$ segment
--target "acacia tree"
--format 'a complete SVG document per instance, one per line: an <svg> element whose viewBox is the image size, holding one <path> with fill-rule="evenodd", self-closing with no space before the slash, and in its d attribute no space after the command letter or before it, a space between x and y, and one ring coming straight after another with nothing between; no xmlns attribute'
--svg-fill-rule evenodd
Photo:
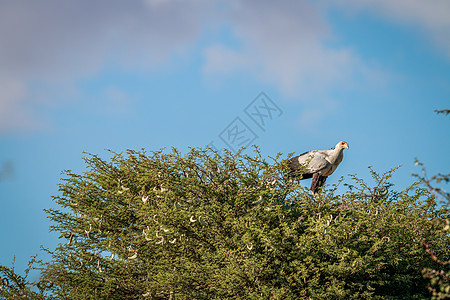
<svg viewBox="0 0 450 300"><path fill-rule="evenodd" d="M427 252L434 260L440 264L439 269L427 268L422 270L424 277L429 279L430 281L428 288L432 293L432 299L450 299L450 260L448 256L443 258L435 255L430 248L428 244L424 244ZM430 192L434 194L441 203L448 205L450 204L450 194L439 185L442 183L448 183L450 180L450 174L445 174L439 173L430 177L429 177L423 164L416 159L415 165L421 166L422 174L413 174L414 177L418 178L419 182L427 188ZM442 226L443 230L450 234L450 219L438 219L434 221ZM445 114L446 116L450 113L450 109L434 110L438 114Z"/></svg>
<svg viewBox="0 0 450 300"><path fill-rule="evenodd" d="M0 272L8 281L0 291L4 298L22 295L38 299L144 299L148 298L197 299L262 299L350 299L420 299L431 296L421 272L425 268L435 269L439 264L424 251L424 243L439 257L449 258L449 235L434 221L448 218L448 206L438 206L432 193L416 184L402 191L394 191L389 181L394 169L380 175L370 169L375 182L372 186L353 175L345 193L338 193L338 184L313 196L296 182L286 178L287 165L279 153L275 158L262 158L257 148L252 156L227 152L221 156L211 150L192 149L187 153L158 151L150 153L129 150L125 155L114 153L107 161L94 154L86 157L87 170L82 175L66 171L59 187L60 195L53 197L59 208L45 210L53 223L50 230L60 233L61 242L56 249L46 250L53 256L50 261L40 263L41 277L34 292L27 287L26 280L5 267Z"/></svg>

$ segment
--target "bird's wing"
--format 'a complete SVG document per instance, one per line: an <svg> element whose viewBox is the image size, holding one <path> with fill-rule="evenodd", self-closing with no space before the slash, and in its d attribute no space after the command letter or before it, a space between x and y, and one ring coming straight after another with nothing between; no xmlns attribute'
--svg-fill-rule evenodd
<svg viewBox="0 0 450 300"><path fill-rule="evenodd" d="M310 151L306 153L297 157L297 163L300 165L306 166L305 172L303 173L315 173L320 172L330 167L330 162L326 159L326 155L319 151Z"/></svg>
<svg viewBox="0 0 450 300"><path fill-rule="evenodd" d="M334 152L334 149L330 149L332 150L321 150L315 151L318 153L323 157L329 161L330 163L331 161L331 157Z"/></svg>
<svg viewBox="0 0 450 300"><path fill-rule="evenodd" d="M307 179L312 177L312 174L306 172L306 164L302 164L299 162L299 158L310 153L311 155L314 151L308 151L301 154L290 159L288 166L289 166L290 170L288 174L289 177L299 177L299 175L301 175L301 179Z"/></svg>
<svg viewBox="0 0 450 300"><path fill-rule="evenodd" d="M301 154L290 159L289 166L292 171L298 170L301 166L298 160L299 157L309 153L311 152L312 153L314 151L308 151Z"/></svg>

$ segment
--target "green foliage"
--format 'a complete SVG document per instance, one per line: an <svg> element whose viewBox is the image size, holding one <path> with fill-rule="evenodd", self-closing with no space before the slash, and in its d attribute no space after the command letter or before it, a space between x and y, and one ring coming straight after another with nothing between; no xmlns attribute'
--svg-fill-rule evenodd
<svg viewBox="0 0 450 300"><path fill-rule="evenodd" d="M30 290L30 284L27 280L30 270L33 269L33 266L36 262L36 256L31 258L28 267L24 272L24 277L16 273L14 267L14 259L12 268L0 265L0 296L4 299L44 299L44 296ZM41 287L38 283L39 289Z"/></svg>
<svg viewBox="0 0 450 300"><path fill-rule="evenodd" d="M429 244L425 244L426 250L430 257L440 265L436 268L431 268L427 267L422 270L423 276L429 280L428 288L432 293L432 299L450 299L450 272L449 270L450 260L448 256L440 257L435 255L428 245ZM449 174L440 174L434 175L430 178L427 174L426 170L422 163L416 160L416 165L422 166L422 174L414 174L412 175L420 180L418 182L425 186L439 201L439 202L447 205L450 204L450 194L437 185L444 182L449 183ZM444 232L447 232L447 235L450 234L450 223L449 219L437 219L433 221L437 224L436 225L441 227Z"/></svg>
<svg viewBox="0 0 450 300"><path fill-rule="evenodd" d="M426 251L434 261L436 261L439 265L438 269L428 268L424 268L422 271L425 278L429 279L429 283L428 288L432 294L432 299L450 299L450 272L449 270L450 260L448 256L442 258L435 255L427 243L426 245L425 243ZM423 164L416 159L415 164L421 167L422 174L412 174L419 180L418 182L425 186L440 202L448 206L450 203L450 193L446 192L443 188L438 185L450 182L450 174L443 174L439 173L430 177L427 174L427 172ZM435 223L442 227L444 232L450 233L450 219L436 219ZM438 114L445 114L446 116L450 113L450 109L434 110Z"/></svg>
<svg viewBox="0 0 450 300"><path fill-rule="evenodd" d="M425 168L421 162L419 162L416 157L415 162L415 166L421 166L422 174L413 173L412 176L418 179L418 182L426 186L426 188L436 196L439 201L446 203L450 203L450 193L447 192L442 188L437 185L444 183L450 183L450 174L443 174L439 173L430 177L428 176Z"/></svg>
<svg viewBox="0 0 450 300"><path fill-rule="evenodd" d="M53 197L60 208L46 210L53 223L51 230L61 233L62 242L54 251L47 250L53 258L42 265L39 297L62 299L230 299L429 299L428 280L422 276L422 269L435 269L439 264L426 250L441 258L448 259L450 254L448 233L436 220L446 220L449 214L448 206L437 205L433 194L415 184L404 191L394 191L388 181L394 169L382 175L370 170L376 184L372 187L354 175L346 193L338 194L338 184L314 197L297 182L286 179L287 165L280 155L265 161L256 149L253 156L225 153L222 157L209 150L194 149L184 155L175 150L171 153L159 151L148 154L143 151L128 151L126 155L115 153L109 161L94 155L85 158L88 169L83 175L66 171L59 188L61 195ZM6 297L10 287L2 287L0 295Z"/></svg>

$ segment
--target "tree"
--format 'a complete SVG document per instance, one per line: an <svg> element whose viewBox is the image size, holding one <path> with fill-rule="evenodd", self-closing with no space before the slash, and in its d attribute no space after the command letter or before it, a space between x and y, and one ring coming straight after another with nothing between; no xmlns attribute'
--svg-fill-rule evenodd
<svg viewBox="0 0 450 300"><path fill-rule="evenodd" d="M113 153L109 161L90 154L85 158L88 168L82 175L66 171L59 187L60 195L53 197L59 208L45 210L53 223L50 229L60 233L63 242L54 250L46 250L53 256L49 262L41 262L41 277L38 283L39 293L25 288L25 279L11 281L0 290L1 296L23 295L38 299L147 299L265 299L421 299L431 296L421 271L426 268L436 268L440 265L423 249L425 243L436 256L449 258L449 235L434 221L448 218L448 206L438 206L433 193L415 184L403 191L395 191L388 181L395 169L381 175L370 169L375 182L372 186L352 174L353 185L348 185L348 192L338 194L338 184L314 196L296 182L286 178L287 164L280 154L273 158L264 159L256 148L253 155L225 153L222 157L211 150L192 149L184 156L175 149L170 154L163 150L150 153L129 150L126 154ZM0 269L3 278L17 276Z"/></svg>
<svg viewBox="0 0 450 300"><path fill-rule="evenodd" d="M432 258L434 260L440 264L438 269L429 268L429 267L422 270L424 277L429 279L430 281L428 288L432 293L432 299L450 299L450 260L448 256L443 258L436 256L430 248L428 244L424 244L426 248L426 251ZM423 164L416 159L415 165L421 166L422 174L413 174L414 177L418 178L419 182L427 188L430 192L434 194L441 203L448 205L450 204L450 193L446 192L443 188L439 187L439 184L444 182L447 183L450 181L450 174L443 174L439 173L430 178L427 174L427 172ZM435 222L441 226L445 232L450 232L450 220L448 219L436 219ZM450 109L434 110L438 114L445 114L446 116L450 113Z"/></svg>

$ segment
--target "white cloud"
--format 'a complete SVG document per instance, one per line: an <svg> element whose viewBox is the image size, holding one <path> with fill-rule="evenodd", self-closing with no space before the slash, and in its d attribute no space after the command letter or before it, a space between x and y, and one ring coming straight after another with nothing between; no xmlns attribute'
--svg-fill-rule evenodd
<svg viewBox="0 0 450 300"><path fill-rule="evenodd" d="M115 64L122 67L144 69L169 62L171 55L181 53L198 38L202 31L202 22L204 17L210 15L204 12L211 9L212 2L199 0L185 1L181 0L159 1L141 0L137 1L103 0L94 1L88 0L67 1L51 0L34 1L16 0L14 1L0 1L0 78L9 78L0 88L0 110L2 117L0 121L0 132L16 128L32 127L36 124L25 107L31 84L40 84L58 89L58 82L74 82L79 79L94 74L107 64ZM39 105L49 105L48 101ZM49 91L49 97L55 91Z"/></svg>
<svg viewBox="0 0 450 300"><path fill-rule="evenodd" d="M178 48L195 39L201 32L201 22L204 9L199 1L160 1L159 5L148 5L148 1L136 1L104 0L92 1L86 0L72 1L44 0L39 2L18 0L0 3L0 42L4 46L0 48L0 65L14 74L54 78L62 74L67 76L70 71L88 73L97 71L107 59L117 60L119 64L127 61L136 65L150 65L166 60Z"/></svg>
<svg viewBox="0 0 450 300"><path fill-rule="evenodd" d="M0 132L21 128L32 127L41 123L33 113L33 106L50 107L57 101L51 95L56 93L61 96L58 85L67 88L81 78L91 76L108 64L135 70L153 69L157 66L164 67L171 63L173 55L188 55L196 47L196 43L206 30L209 35L222 25L227 26L240 46L234 48L225 43L217 42L202 49L205 59L204 71L208 74L232 74L236 71L242 71L275 86L287 95L303 100L308 98L329 99L328 93L335 87L350 86L380 78L379 72L366 65L350 47L331 47L326 43L333 39L332 30L327 23L326 16L330 3L292 0L277 1L263 0L233 0L225 2L218 0L139 0L133 1L111 0L83 0L71 1L47 0L35 1L0 1L0 79L4 79L0 85ZM431 35L434 40L450 54L450 2L446 0L423 1L419 0L339 0L335 6L352 11L369 10L398 22L415 24ZM45 87L36 98L34 86L41 84Z"/></svg>
<svg viewBox="0 0 450 300"><path fill-rule="evenodd" d="M42 125L35 120L33 115L30 110L30 109L25 100L27 90L22 81L6 78L0 78L0 132L7 132L13 130L22 130L39 127Z"/></svg>
<svg viewBox="0 0 450 300"><path fill-rule="evenodd" d="M369 76L368 67L363 65L358 56L349 49L327 47L326 42L332 39L331 31L326 22L320 9L307 1L286 0L281 2L248 0L246 1L234 1L227 15L233 33L240 43L239 49L234 49L222 44L211 45L205 52L206 62L205 69L206 73L221 73L244 70L268 83L276 85L286 95L293 96L297 99L305 99L316 93L328 93L332 87L350 84L355 77L363 78Z"/></svg>
<svg viewBox="0 0 450 300"><path fill-rule="evenodd" d="M324 10L308 1L287 0L283 1L258 0L235 0L227 15L228 24L234 36L238 41L238 46L232 47L225 44L215 44L205 50L206 63L203 70L208 74L229 74L244 73L275 86L286 97L303 102L295 126L301 128L302 132L317 133L312 131L319 130L320 126L311 126L311 124L320 124L325 117L333 116L341 107L329 99L334 99L331 94L339 88L354 88L358 85L363 85L376 79L378 71L366 66L350 48L327 47L327 42L333 39L332 33L323 15Z"/></svg>

